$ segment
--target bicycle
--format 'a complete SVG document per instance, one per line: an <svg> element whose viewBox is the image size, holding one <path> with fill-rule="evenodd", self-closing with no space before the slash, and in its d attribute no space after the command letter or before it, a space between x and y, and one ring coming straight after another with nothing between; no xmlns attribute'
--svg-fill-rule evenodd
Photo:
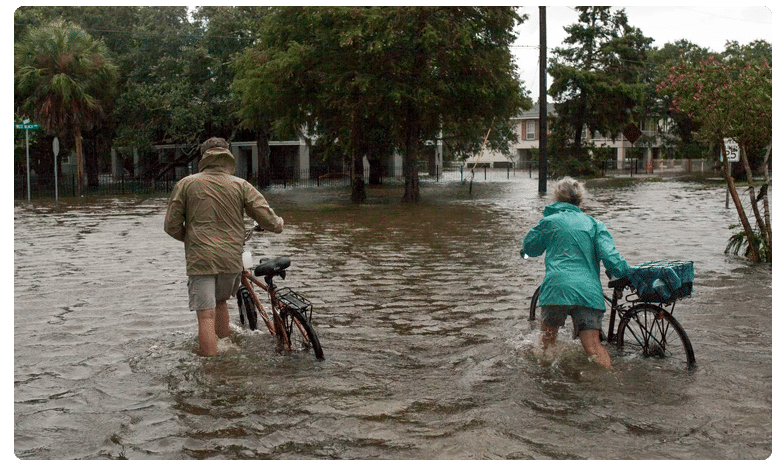
<svg viewBox="0 0 780 468"><path fill-rule="evenodd" d="M671 292L668 297L654 292L646 292L640 293L629 278L621 278L608 281L608 287L612 289L612 295L603 294L610 313L607 335L601 330L601 341L612 343L629 355L667 359L688 370L695 368L696 362L693 347L683 327L672 314L677 300L691 294L691 282L683 283L679 289ZM536 309L541 286L536 289L531 299L529 320L534 321L536 317ZM690 264L692 279L692 262L674 262L678 265ZM624 297L623 292L627 288L633 291ZM619 320L616 331L614 323Z"/></svg>
<svg viewBox="0 0 780 468"><path fill-rule="evenodd" d="M278 288L274 283L274 277L286 279L286 270L292 264L288 257L262 258L250 273L252 266L251 253L245 251L244 266L236 296L238 304L240 323L255 331L258 327L257 316L261 318L269 332L277 337L281 348L288 351L297 350L313 350L317 359L324 360L324 354L312 321L313 308L311 302L301 295L289 288ZM269 314L260 302L256 287L267 293L271 305ZM252 237L253 232L263 231L256 226L246 231L244 244Z"/></svg>

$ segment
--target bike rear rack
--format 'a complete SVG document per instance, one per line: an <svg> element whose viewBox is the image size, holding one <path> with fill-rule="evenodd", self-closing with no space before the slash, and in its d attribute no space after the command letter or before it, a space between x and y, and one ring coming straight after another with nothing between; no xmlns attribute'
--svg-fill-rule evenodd
<svg viewBox="0 0 780 468"><path fill-rule="evenodd" d="M311 321L312 310L313 308L311 302L301 295L289 288L285 287L277 290L275 294L276 298L283 307L296 310L304 316L307 320Z"/></svg>

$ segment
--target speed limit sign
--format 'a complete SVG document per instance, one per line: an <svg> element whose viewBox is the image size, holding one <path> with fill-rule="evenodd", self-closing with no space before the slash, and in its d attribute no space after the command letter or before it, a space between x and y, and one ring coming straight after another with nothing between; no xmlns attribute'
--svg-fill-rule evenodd
<svg viewBox="0 0 780 468"><path fill-rule="evenodd" d="M729 139L724 140L727 160L732 163L740 161L740 153L739 146L733 139Z"/></svg>

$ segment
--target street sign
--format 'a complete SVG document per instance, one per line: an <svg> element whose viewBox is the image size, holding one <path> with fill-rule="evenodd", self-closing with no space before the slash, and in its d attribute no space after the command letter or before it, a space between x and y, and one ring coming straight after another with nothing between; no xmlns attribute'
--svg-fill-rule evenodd
<svg viewBox="0 0 780 468"><path fill-rule="evenodd" d="M641 131L632 121L623 131L623 135L630 141L632 145L643 135Z"/></svg>
<svg viewBox="0 0 780 468"><path fill-rule="evenodd" d="M31 198L30 190L31 192L30 186L29 149L29 129L38 129L39 125L30 123L29 119L25 119L22 124L15 124L15 129L25 129L26 153L26 161L27 183L27 192L28 204Z"/></svg>
<svg viewBox="0 0 780 468"><path fill-rule="evenodd" d="M39 125L37 124L32 124L26 123L24 124L15 124L15 129L39 129Z"/></svg>
<svg viewBox="0 0 780 468"><path fill-rule="evenodd" d="M726 150L726 155L728 162L732 163L740 161L740 153L739 146L734 140L730 139L725 139L724 142Z"/></svg>

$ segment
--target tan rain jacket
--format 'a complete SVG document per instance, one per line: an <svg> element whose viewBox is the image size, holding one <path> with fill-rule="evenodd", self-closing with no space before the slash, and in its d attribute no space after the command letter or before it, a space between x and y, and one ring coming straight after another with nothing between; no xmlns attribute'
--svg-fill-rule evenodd
<svg viewBox="0 0 780 468"><path fill-rule="evenodd" d="M171 193L164 225L165 232L174 238L184 242L187 275L206 275L222 273L240 273L243 267L241 258L245 231L244 212L262 227L276 233L282 232L284 223L282 218L276 215L262 194L244 179L234 176L235 160L231 152L223 148L212 148L203 155L198 167L199 173L185 177L178 182Z"/></svg>

